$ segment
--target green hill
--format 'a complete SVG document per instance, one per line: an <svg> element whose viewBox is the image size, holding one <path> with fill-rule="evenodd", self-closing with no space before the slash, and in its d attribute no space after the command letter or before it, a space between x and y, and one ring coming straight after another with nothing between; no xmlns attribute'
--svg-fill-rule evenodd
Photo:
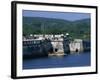
<svg viewBox="0 0 100 80"><path fill-rule="evenodd" d="M48 18L38 17L23 17L23 33L24 35L35 34L62 34L69 33L72 38L79 38L86 39L90 39L90 19L86 19L74 21L71 21L59 19Z"/></svg>

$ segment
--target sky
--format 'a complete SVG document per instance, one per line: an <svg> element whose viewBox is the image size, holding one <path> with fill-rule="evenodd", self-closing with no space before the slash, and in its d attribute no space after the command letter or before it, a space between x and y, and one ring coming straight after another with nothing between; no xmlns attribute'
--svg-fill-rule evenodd
<svg viewBox="0 0 100 80"><path fill-rule="evenodd" d="M39 11L27 10L23 10L22 16L23 14L23 16L32 17L42 17L49 18L62 19L72 21L83 19L90 18L90 13L82 13L68 12L59 12L45 11Z"/></svg>

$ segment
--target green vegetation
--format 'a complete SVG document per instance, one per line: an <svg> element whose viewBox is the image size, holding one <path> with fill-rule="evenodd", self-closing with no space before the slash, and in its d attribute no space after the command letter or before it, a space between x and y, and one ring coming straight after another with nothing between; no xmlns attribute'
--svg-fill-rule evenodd
<svg viewBox="0 0 100 80"><path fill-rule="evenodd" d="M70 21L59 19L46 18L38 17L23 17L23 35L36 34L62 34L69 33L71 38L77 38L86 39L90 39L90 25L91 27L90 23L90 19L86 19L74 21Z"/></svg>

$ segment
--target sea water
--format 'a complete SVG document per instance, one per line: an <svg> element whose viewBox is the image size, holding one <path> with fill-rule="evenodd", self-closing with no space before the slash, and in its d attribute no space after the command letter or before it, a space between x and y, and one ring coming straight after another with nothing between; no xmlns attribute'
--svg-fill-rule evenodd
<svg viewBox="0 0 100 80"><path fill-rule="evenodd" d="M71 67L77 67L86 66L90 66L91 64L91 56L90 52L81 52L81 53L67 54L69 55L61 56L53 56L37 58L23 60L23 69L34 69L49 68L56 68Z"/></svg>

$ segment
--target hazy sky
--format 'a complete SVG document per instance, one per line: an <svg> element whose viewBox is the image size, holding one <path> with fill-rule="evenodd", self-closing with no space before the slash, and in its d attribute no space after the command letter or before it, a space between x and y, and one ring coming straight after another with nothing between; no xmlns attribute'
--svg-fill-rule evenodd
<svg viewBox="0 0 100 80"><path fill-rule="evenodd" d="M90 18L90 13L81 13L67 12L58 12L44 11L39 11L27 10L23 10L23 16L32 17L39 17L52 18L61 19L73 21L83 19Z"/></svg>

